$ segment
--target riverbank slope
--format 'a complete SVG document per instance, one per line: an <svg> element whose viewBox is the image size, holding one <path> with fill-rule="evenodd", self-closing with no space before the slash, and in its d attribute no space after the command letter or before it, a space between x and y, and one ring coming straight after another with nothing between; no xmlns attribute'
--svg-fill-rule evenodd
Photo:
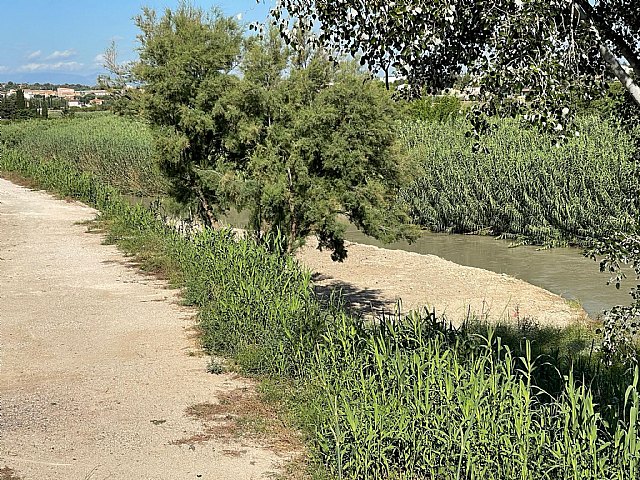
<svg viewBox="0 0 640 480"><path fill-rule="evenodd" d="M516 321L520 319L532 319L543 325L564 326L587 319L583 309L546 290L510 276L472 267L462 266L439 257L348 242L348 257L343 263L333 262L328 252L317 251L317 241L310 239L298 253L298 259L313 272L316 285L321 295L328 295L334 289L342 290L351 305L365 314L384 310L394 311L396 302L402 299L402 311L427 307L444 316L457 325L468 315L491 321Z"/></svg>

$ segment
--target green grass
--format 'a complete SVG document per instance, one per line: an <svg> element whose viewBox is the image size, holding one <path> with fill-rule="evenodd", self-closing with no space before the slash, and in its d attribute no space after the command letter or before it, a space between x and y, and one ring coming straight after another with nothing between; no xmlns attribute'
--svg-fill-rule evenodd
<svg viewBox="0 0 640 480"><path fill-rule="evenodd" d="M33 158L45 159L53 158L67 162L80 170L94 174L104 182L116 187L122 192L142 196L153 196L162 195L168 187L160 172L154 158L152 136L147 126L139 122L115 116L107 112L100 112L81 115L77 117L52 120L33 120L0 125L0 145L20 151Z"/></svg>
<svg viewBox="0 0 640 480"><path fill-rule="evenodd" d="M481 232L522 238L537 244L581 243L592 237L599 238L613 231L634 231L640 216L638 167L632 157L634 146L631 136L608 121L590 115L579 120L580 136L570 139L565 145L555 146L553 139L534 130L524 128L515 120L499 120L497 129L481 141L488 151L473 154L474 139L464 136L470 127L464 120L446 123L411 121L398 128L401 138L414 162L421 165L422 171L411 185L403 190L401 198L409 207L415 222L433 231L460 233Z"/></svg>
<svg viewBox="0 0 640 480"><path fill-rule="evenodd" d="M178 231L167 226L159 212L127 202L114 187L52 151L46 156L32 156L22 148L0 148L0 171L15 172L60 195L80 199L101 210L100 220L109 240L137 258L143 269L164 275L183 292L185 302L197 306L204 345L212 353L231 357L244 371L268 378L262 393L273 401L281 401L307 436L317 478L462 479L629 479L639 475L638 369L621 365L607 366L600 361L592 332L578 327L566 330L543 328L530 321L514 326L467 325L459 330L452 329L445 320L427 312L379 318L373 322L345 313L336 301L323 306L313 293L310 275L291 258L268 251L249 240L239 240L229 230Z"/></svg>

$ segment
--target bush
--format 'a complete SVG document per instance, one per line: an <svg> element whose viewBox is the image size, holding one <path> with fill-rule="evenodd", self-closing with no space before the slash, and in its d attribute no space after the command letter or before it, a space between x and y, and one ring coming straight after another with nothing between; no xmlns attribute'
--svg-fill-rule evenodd
<svg viewBox="0 0 640 480"><path fill-rule="evenodd" d="M412 117L418 120L429 122L449 123L454 121L464 115L462 104L460 100L454 96L447 95L445 96L425 96L419 99L409 102L409 111Z"/></svg>

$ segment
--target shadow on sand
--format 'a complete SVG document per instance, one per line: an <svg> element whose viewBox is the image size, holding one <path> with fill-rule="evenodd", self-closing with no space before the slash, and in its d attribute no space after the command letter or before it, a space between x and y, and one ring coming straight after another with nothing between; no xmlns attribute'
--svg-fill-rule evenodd
<svg viewBox="0 0 640 480"><path fill-rule="evenodd" d="M324 303L328 303L333 295L339 296L348 310L356 314L364 316L377 316L383 313L387 313L394 312L396 306L395 302L382 298L382 291L378 289L365 288L361 288L347 282L342 281L326 275L315 273L311 276L314 283L314 290L319 300ZM322 281L324 284L317 283Z"/></svg>

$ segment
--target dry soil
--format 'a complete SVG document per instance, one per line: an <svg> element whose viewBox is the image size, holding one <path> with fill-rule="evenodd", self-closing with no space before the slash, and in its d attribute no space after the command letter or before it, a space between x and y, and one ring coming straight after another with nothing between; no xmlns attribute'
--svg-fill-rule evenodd
<svg viewBox="0 0 640 480"><path fill-rule="evenodd" d="M565 299L548 291L507 275L472 267L462 266L433 255L426 255L347 242L348 256L344 263L333 262L328 252L321 253L317 249L317 242L311 239L298 254L299 260L310 268L313 273L317 288L321 294L326 295L334 289L342 290L348 301L358 310L365 314L396 311L397 302L401 301L401 311L418 310L426 307L456 324L460 323L469 316L494 322L534 321L546 325L564 326L576 321L583 321L587 315L582 308L569 304Z"/></svg>
<svg viewBox="0 0 640 480"><path fill-rule="evenodd" d="M94 218L96 211L79 204L57 200L42 192L35 192L0 179L0 478L20 478L24 480L185 479L267 479L289 455L280 447L277 454L268 442L219 433L192 412L203 404L210 408L231 397L240 402L243 392L253 399L255 386L248 380L227 374L213 375L206 372L207 359L199 355L192 333L194 312L180 305L176 294L162 282L143 275L131 267L115 247L102 245L102 238L76 223ZM223 407L216 410L227 421L230 417Z"/></svg>

